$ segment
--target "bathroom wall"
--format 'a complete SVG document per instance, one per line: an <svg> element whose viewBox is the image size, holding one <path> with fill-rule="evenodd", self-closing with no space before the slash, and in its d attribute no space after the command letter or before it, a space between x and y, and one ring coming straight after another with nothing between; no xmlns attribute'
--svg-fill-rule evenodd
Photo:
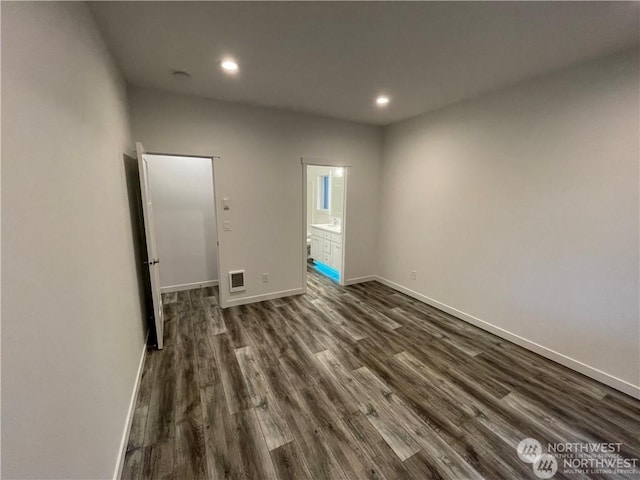
<svg viewBox="0 0 640 480"><path fill-rule="evenodd" d="M212 162L210 158L151 155L147 155L150 186L152 195L157 245L160 261L159 268L161 288L165 292L218 284L218 275L215 212Z"/></svg>
<svg viewBox="0 0 640 480"><path fill-rule="evenodd" d="M335 174L335 168L333 177L332 175L331 188L331 193L332 197L331 204L331 215L336 218L338 223L341 224L343 217L344 188L345 183L345 179L344 175Z"/></svg>
<svg viewBox="0 0 640 480"><path fill-rule="evenodd" d="M344 176L339 176L335 173L339 170L335 167L330 167L310 165L307 171L307 232L310 232L310 225L331 223L333 218L336 218L337 224L342 225L344 193ZM317 176L331 175L331 213L316 209L318 187L317 182Z"/></svg>

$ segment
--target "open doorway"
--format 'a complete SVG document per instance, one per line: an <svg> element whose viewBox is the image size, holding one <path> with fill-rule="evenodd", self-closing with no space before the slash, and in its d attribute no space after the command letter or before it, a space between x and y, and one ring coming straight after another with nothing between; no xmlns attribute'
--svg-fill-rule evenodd
<svg viewBox="0 0 640 480"><path fill-rule="evenodd" d="M141 182L144 186L146 211L145 234L147 245L154 253L148 255L148 264L152 277L152 288L154 295L154 308L158 304L158 311L163 312L162 305L176 303L179 292L198 290L198 295L215 305L219 302L217 287L219 280L218 239L216 221L216 207L214 191L214 158L193 156L140 152L144 176ZM158 313L154 322L157 346L162 349L164 324L163 313Z"/></svg>
<svg viewBox="0 0 640 480"><path fill-rule="evenodd" d="M170 155L144 154L148 159L149 183L153 201L154 223L159 255L161 259L160 270L161 293L168 293L195 288L214 286L218 284L217 236L213 178L213 163L211 158Z"/></svg>
<svg viewBox="0 0 640 480"><path fill-rule="evenodd" d="M346 191L348 168L344 166L337 166L314 164L305 164L304 168L305 204L305 234L304 238L305 252L305 281L306 279L306 268L311 268L342 286L344 282L344 263L346 195Z"/></svg>

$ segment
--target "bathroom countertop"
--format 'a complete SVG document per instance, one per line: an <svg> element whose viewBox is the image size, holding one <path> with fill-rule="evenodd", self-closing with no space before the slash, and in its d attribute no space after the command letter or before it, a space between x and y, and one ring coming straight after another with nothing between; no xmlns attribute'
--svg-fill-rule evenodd
<svg viewBox="0 0 640 480"><path fill-rule="evenodd" d="M311 227L326 231L337 234L341 234L341 226L337 225L327 224L311 224Z"/></svg>

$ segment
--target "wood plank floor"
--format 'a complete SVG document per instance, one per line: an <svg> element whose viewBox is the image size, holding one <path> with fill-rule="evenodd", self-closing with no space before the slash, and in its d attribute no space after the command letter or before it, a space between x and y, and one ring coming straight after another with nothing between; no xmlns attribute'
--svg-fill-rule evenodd
<svg viewBox="0 0 640 480"><path fill-rule="evenodd" d="M165 349L148 353L127 449L123 479L422 479L535 479L531 466L519 460L515 448L522 438L533 437L543 442L620 442L624 458L640 458L640 402L373 281L343 288L309 269L308 294L222 310L217 305L211 288L166 295ZM587 478L559 473L553 478ZM592 478L615 478L596 474Z"/></svg>

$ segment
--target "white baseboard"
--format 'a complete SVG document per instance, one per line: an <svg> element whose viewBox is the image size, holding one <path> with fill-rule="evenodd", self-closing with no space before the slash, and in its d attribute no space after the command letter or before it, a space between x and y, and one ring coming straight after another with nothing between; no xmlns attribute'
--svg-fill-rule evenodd
<svg viewBox="0 0 640 480"><path fill-rule="evenodd" d="M269 300L302 294L303 294L305 289L301 288L294 289L282 291L259 295L234 299L228 299L226 303L223 307L224 308L252 303Z"/></svg>
<svg viewBox="0 0 640 480"><path fill-rule="evenodd" d="M376 280L391 288L450 314L458 318L520 346L562 365L576 371L600 382L635 398L640 399L640 387L632 384L586 364L536 343L478 318L405 287L380 276L376 276Z"/></svg>
<svg viewBox="0 0 640 480"><path fill-rule="evenodd" d="M209 281L205 281L186 284L175 285L163 287L161 287L161 293L168 293L181 291L212 286L217 286L219 282L216 280L211 280Z"/></svg>
<svg viewBox="0 0 640 480"><path fill-rule="evenodd" d="M378 277L375 275L368 275L370 276L355 277L357 278L347 279L343 282L345 286L371 281L378 280Z"/></svg>
<svg viewBox="0 0 640 480"><path fill-rule="evenodd" d="M117 480L121 479L126 452L127 445L135 411L135 406L141 381L145 361L147 352L147 343L145 338L141 358L139 364L136 380L133 390L127 415L123 435L121 441L120 447L113 478Z"/></svg>

